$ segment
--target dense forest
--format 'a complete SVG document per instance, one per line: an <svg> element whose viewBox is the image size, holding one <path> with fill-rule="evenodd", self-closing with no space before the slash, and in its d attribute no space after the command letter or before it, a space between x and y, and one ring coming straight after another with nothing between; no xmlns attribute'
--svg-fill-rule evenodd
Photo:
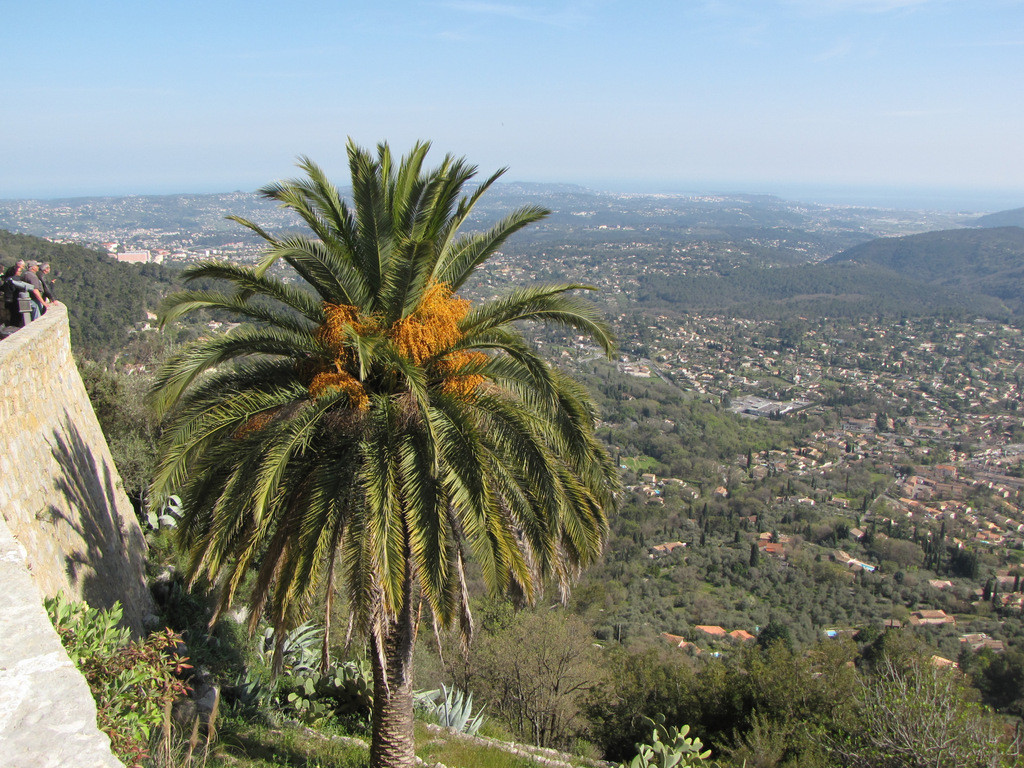
<svg viewBox="0 0 1024 768"><path fill-rule="evenodd" d="M766 318L783 318L801 315L824 317L916 316L924 314L945 313L955 315L986 314L997 318L1010 314L1005 304L991 297L934 284L879 267L848 264L819 264L774 268L738 267L721 274L705 276L655 277L642 280L638 300L655 308L684 308L696 312L722 312L741 317Z"/></svg>
<svg viewBox="0 0 1024 768"><path fill-rule="evenodd" d="M826 264L856 263L879 266L893 271L906 278L950 289L993 297L1003 302L1016 314L1021 312L1024 295L1024 230L1016 225L995 228L952 230L926 233L896 238L881 238L849 249L831 258Z"/></svg>
<svg viewBox="0 0 1024 768"><path fill-rule="evenodd" d="M792 266L725 266L715 273L699 275L652 275L641 279L637 300L658 309L684 308L688 311L723 312L742 317L765 318L801 315L817 317L902 317L935 314L954 316L985 316L998 320L1021 312L1024 293L1024 228L1008 227L993 229L956 230L874 240L849 249L821 263Z"/></svg>

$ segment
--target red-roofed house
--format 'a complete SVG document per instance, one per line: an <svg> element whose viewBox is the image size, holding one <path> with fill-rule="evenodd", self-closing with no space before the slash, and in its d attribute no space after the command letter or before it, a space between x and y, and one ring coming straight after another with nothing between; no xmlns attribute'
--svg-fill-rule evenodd
<svg viewBox="0 0 1024 768"><path fill-rule="evenodd" d="M710 625L696 625L695 629L702 631L709 635L719 637L724 637L728 634L724 628L720 626Z"/></svg>
<svg viewBox="0 0 1024 768"><path fill-rule="evenodd" d="M910 622L913 625L928 625L955 624L955 618L947 614L942 610L924 609L911 613Z"/></svg>
<svg viewBox="0 0 1024 768"><path fill-rule="evenodd" d="M696 654L701 654L702 650L693 643L689 642L682 637L665 632L661 633L662 638L678 648L684 650L691 651Z"/></svg>
<svg viewBox="0 0 1024 768"><path fill-rule="evenodd" d="M785 557L785 552L784 545L780 543L775 543L759 540L758 545L759 549L767 554L779 557Z"/></svg>
<svg viewBox="0 0 1024 768"><path fill-rule="evenodd" d="M684 548L688 545L685 542L677 541L656 545L651 548L651 552L652 556L669 554L678 549Z"/></svg>

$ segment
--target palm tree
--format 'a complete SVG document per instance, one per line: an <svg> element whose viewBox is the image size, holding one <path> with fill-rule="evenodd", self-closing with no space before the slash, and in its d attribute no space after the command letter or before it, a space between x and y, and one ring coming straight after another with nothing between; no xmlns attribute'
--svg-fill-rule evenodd
<svg viewBox="0 0 1024 768"><path fill-rule="evenodd" d="M351 206L308 158L299 162L305 178L265 187L260 193L301 216L313 236L273 236L251 221L233 217L269 243L266 256L255 268L207 262L186 270L187 280L224 280L227 291L186 291L169 297L162 308L162 323L198 309L226 310L244 323L233 330L193 342L168 361L157 377L155 401L167 418L154 488L155 499L177 492L187 510L177 529L192 579L217 583L218 613L229 605L246 575L253 571L250 622L266 617L280 638L320 604L329 623L337 567L355 627L368 637L374 676L371 766L413 765L411 656L423 609L439 627L459 623L466 639L471 631L463 566L471 558L491 590L512 592L529 603L552 581L563 589L602 549L618 474L593 432L594 411L585 389L543 361L515 326L521 320L551 323L589 334L610 354L612 336L591 306L572 295L578 284L520 288L501 298L473 305L456 294L469 278L515 231L548 215L541 207L521 207L483 232L462 233L478 201L503 170L466 195L462 193L477 169L449 155L436 170L423 170L429 144L418 144L396 164L386 143L374 155L350 143Z"/></svg>

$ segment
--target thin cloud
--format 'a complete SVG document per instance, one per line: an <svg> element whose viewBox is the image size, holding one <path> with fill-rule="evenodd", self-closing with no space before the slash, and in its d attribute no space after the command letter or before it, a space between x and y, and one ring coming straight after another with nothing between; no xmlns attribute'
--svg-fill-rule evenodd
<svg viewBox="0 0 1024 768"><path fill-rule="evenodd" d="M945 1L946 0L786 0L792 5L796 5L811 11L828 13L833 12L856 11L872 13L883 13L913 8Z"/></svg>
<svg viewBox="0 0 1024 768"><path fill-rule="evenodd" d="M455 0L451 2L442 3L442 7L459 12L479 16L489 16L559 27L575 27L586 20L587 16L580 3L572 3L556 9L536 8L528 5L488 2L481 0Z"/></svg>
<svg viewBox="0 0 1024 768"><path fill-rule="evenodd" d="M814 61L820 63L836 59L844 58L850 55L854 49L853 43L849 39L839 41L830 48L824 51L813 58Z"/></svg>
<svg viewBox="0 0 1024 768"><path fill-rule="evenodd" d="M907 109L905 110L896 110L885 112L880 115L883 118L906 119L935 118L947 116L953 114L952 110L946 109Z"/></svg>

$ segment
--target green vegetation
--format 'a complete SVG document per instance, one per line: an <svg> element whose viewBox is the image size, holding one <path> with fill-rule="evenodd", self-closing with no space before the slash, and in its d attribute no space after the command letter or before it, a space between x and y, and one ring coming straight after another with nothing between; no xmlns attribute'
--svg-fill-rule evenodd
<svg viewBox="0 0 1024 768"><path fill-rule="evenodd" d="M875 265L895 272L905 278L910 278L970 294L992 297L1004 303L1017 315L1024 307L1021 302L1024 286L1024 268L1021 258L1024 253L1024 230L1017 226L996 228L952 230L876 240L852 248L830 259L824 266L828 267L850 262ZM983 313L987 310L983 304L976 312Z"/></svg>
<svg viewBox="0 0 1024 768"><path fill-rule="evenodd" d="M622 466L627 468L635 474L639 475L661 466L661 462L650 456L643 455L639 456L622 457L620 461Z"/></svg>
<svg viewBox="0 0 1024 768"><path fill-rule="evenodd" d="M220 724L219 740L203 763L196 763L211 768L364 768L368 766L368 752L365 746L347 739L333 738L331 734L319 732L293 723L272 726L244 717L229 715Z"/></svg>
<svg viewBox="0 0 1024 768"><path fill-rule="evenodd" d="M951 230L892 238L881 238L857 245L818 264L762 265L754 259L697 273L662 274L660 270L645 270L634 298L648 312L680 311L714 313L724 312L736 317L764 319L893 317L940 316L971 318L982 315L1001 320L1021 312L1024 281L1021 258L1024 253L1024 230L1014 226L996 229Z"/></svg>
<svg viewBox="0 0 1024 768"><path fill-rule="evenodd" d="M859 263L810 264L870 237L864 218L803 231L810 220L770 199L730 200L731 211L677 199L638 204L638 211L568 188L556 197L566 208L520 234L458 290L467 300L488 300L526 282L586 279L601 286L623 347L618 371L589 340L557 328L517 327L535 360L556 360L587 386L599 420L595 433L625 470L605 553L584 572L567 606L489 600L474 603L475 639L463 655L458 632L421 624L413 662L417 686L460 691L486 710L485 735L571 751L575 765L597 757L628 764L653 734L639 715L689 727L717 768L856 765L913 766L921 754L952 764L1014 765L1010 737L1024 711L1024 619L1019 602L1024 491L1012 482L1024 469L1013 443L1024 443L1020 416L1024 346L1010 314L1019 298L1010 233L948 235L880 241L855 252ZM305 597L329 624L281 634L253 618L255 636L205 597L203 578L189 588L175 572L159 583L166 623L186 636L190 660L222 688L225 714L207 752L192 753L195 764L251 766L368 765L368 750L357 742L369 733L370 653L357 631L352 646L341 647L336 629L354 616L344 557L330 579L303 581L303 568L334 562L326 557L284 563L284 581L310 588ZM87 350L106 364L82 364L83 374L140 517L155 511L145 493L162 424L142 407L140 392L152 384L152 362L192 349L175 346L196 335L198 323L172 337L127 332L139 315L129 306L119 322L127 345ZM316 461L360 427L359 393L342 371L368 391L393 391L316 336L306 347L293 401L266 423L251 421L270 401L226 419L209 448L248 462L260 445L282 447L296 403L328 405L310 392L316 360L335 366L338 406L325 430L299 442L302 461ZM417 722L417 755L450 766L527 766L530 758L448 734ZM191 274L205 310L185 317L228 320L227 307L249 313L252 326L231 333L265 332L275 301L202 276L204 267ZM452 606L493 583L494 561L485 548L450 549L459 582ZM285 294L306 289L302 253L269 266L261 276ZM347 343L372 369L387 344L355 314ZM736 413L752 394L779 403L803 399L792 413L756 418ZM196 565L169 551L172 530L149 530L153 554L188 571ZM473 222L504 209L510 187L493 186L476 203ZM406 378L434 393L447 374L426 363ZM259 574L238 569L238 603L260 593ZM307 336L324 323L291 308L281 315ZM311 242L276 228L267 232L273 248ZM941 610L957 623L912 624L927 610ZM218 363L217 377L241 376L249 364ZM273 554L275 532L268 531L253 560ZM912 500L904 480L916 476L928 490ZM932 656L959 663L960 672L934 669ZM225 273L247 281L249 268L220 263ZM597 230L589 210L599 210L611 228ZM145 275L145 269L108 262L126 275ZM185 498L182 513L202 514L204 508ZM171 284L157 280L145 307ZM1011 323L974 321L980 312ZM282 675L272 675L277 644ZM302 485L286 472L281 487Z"/></svg>
<svg viewBox="0 0 1024 768"><path fill-rule="evenodd" d="M455 687L450 688L442 684L441 689L425 693L419 700L423 705L427 713L437 719L437 723L442 727L452 729L457 732L475 736L484 722L482 709L473 717L473 696Z"/></svg>
<svg viewBox="0 0 1024 768"><path fill-rule="evenodd" d="M458 734L448 733L434 729L430 729L424 724L419 724L416 730L417 756L428 763L439 763L450 768L475 768L480 765L489 768L538 768L539 763L528 756L516 753L488 743L459 738Z"/></svg>
<svg viewBox="0 0 1024 768"><path fill-rule="evenodd" d="M620 768L693 768L710 757L711 750L703 750L703 745L700 740L687 737L691 727L685 725L680 728L675 726L666 727L664 715L659 714L657 719L642 718L652 734L648 741L637 745L638 755L628 763L622 763Z"/></svg>
<svg viewBox="0 0 1024 768"><path fill-rule="evenodd" d="M190 666L174 652L179 640L170 630L151 634L142 642L130 641L128 630L118 626L122 617L119 603L107 611L93 609L82 603L71 603L59 595L46 601L47 611L70 658L82 672L96 700L98 725L110 738L112 751L129 765L134 765L148 753L150 745L168 718L172 701L188 692L188 687L182 680L182 673Z"/></svg>
<svg viewBox="0 0 1024 768"><path fill-rule="evenodd" d="M126 493L141 518L147 507L148 490L156 464L156 446L159 427L158 420L147 404L147 395L151 382L148 376L127 373L90 360L79 360L79 371L116 465Z"/></svg>
<svg viewBox="0 0 1024 768"><path fill-rule="evenodd" d="M1004 302L1011 294L984 292L979 285L955 291L943 281L930 282L914 272L901 273L878 266L830 261L822 264L767 268L737 267L724 274L711 276L651 277L644 281L637 297L655 311L671 307L685 307L688 311L725 312L740 317L781 319L795 316L824 317L856 317L942 315L967 317L985 314L995 318L1007 317L1011 311Z"/></svg>
<svg viewBox="0 0 1024 768"><path fill-rule="evenodd" d="M970 704L972 697L1008 716L1019 711L1024 666L1017 653L967 652L958 637L969 630L1018 642L1024 631L1018 612L971 607L971 589L998 565L994 553L950 548L938 557L924 530L902 522L866 524L864 541L849 538L861 511L862 492L892 478L879 462L859 461L843 469L802 476L790 471L751 477L748 461L758 467L774 449L797 455L817 444L815 433L835 422L822 411L781 421L742 419L718 403L684 396L667 383L618 375L602 366L588 375L602 410L601 436L670 459L654 468L660 478L680 478L699 495L695 498L668 483L653 499L634 489L622 497L605 559L586 572L567 613L547 606L536 612L515 612L506 604L477 606L478 631L467 660L449 650L442 665L429 641L418 652L416 678L428 685L455 684L487 706L488 721L521 742L547 744L625 762L636 757L635 745L648 739L634 716L665 714L671 723L687 723L713 752L712 764L739 768L742 764L828 766L834 739L852 754L873 748L853 738L860 692L874 683L879 655L887 652L909 664L903 645L913 637L926 669L931 653L958 660L967 674L956 694ZM281 752L281 765L314 765L328 747L284 724L244 742L250 754L273 754L258 744L290 739L303 747ZM958 616L960 627L923 627L880 633L882 620L902 620L919 607L940 607ZM760 532L798 537L800 549L783 562L762 552L752 565L749 548ZM270 700L245 711L288 714L281 688L269 681L270 655L247 669L270 693ZM733 642L711 643L694 625L708 623L760 632L758 650ZM852 572L832 559L836 547L883 566L878 573ZM332 715L316 718L317 729L362 734L358 723ZM974 704L952 715L985 728L1000 726ZM705 653L675 649L657 635L668 630L704 647ZM651 544L680 539L690 546L665 557L649 558ZM194 621L189 655L210 659L199 639L209 613ZM821 641L824 628L859 630L855 646L842 639ZM225 726L211 753L235 754L231 727ZM214 633L227 641L236 636L231 621L221 618ZM482 580L476 562L468 558L466 576L471 590ZM940 592L927 583L934 576L953 579L954 588ZM830 495L845 499L849 510L826 503ZM948 520L944 540L957 536L957 523ZM801 496L817 500L817 506L796 503ZM344 605L335 608L336 620L346 617ZM453 767L458 757L437 758ZM626 471L628 485L640 481Z"/></svg>
<svg viewBox="0 0 1024 768"><path fill-rule="evenodd" d="M847 765L859 768L875 768L879 766L915 766L941 768L960 768L967 766L1017 765L1020 757L1019 746L1012 748L1001 741L1002 724L972 702L963 678L956 672L941 670L915 659L903 664L896 663L891 656L885 656L877 663L872 678L861 681L853 703L851 719L844 729L828 739L831 751Z"/></svg>
<svg viewBox="0 0 1024 768"><path fill-rule="evenodd" d="M958 660L968 675L959 694L1010 715L1019 711L1024 665L1016 652L971 654L958 639L963 632L979 632L1017 642L1024 628L1017 612L971 607L971 589L998 564L993 553L950 548L938 555L923 526L875 522L860 543L849 537L861 511L862 491L890 482L882 463L862 461L814 476L786 472L752 476L747 463L760 467L773 450L796 456L818 444L814 434L834 423L821 411L781 421L741 419L718 403L685 396L666 382L637 379L586 366L603 415L599 435L663 462L651 467L660 477L683 479L697 498L670 483L650 498L638 486L622 496L605 558L586 572L567 613L547 606L536 612L514 612L509 604L476 606L479 627L467 659L449 651L442 664L428 641L417 655L417 679L429 685L455 684L486 705L489 725L507 728L511 737L629 762L636 756L635 745L648 739L634 715L664 713L672 723L688 723L721 765L827 765L836 738L851 752L869 750L870 744L850 741L850 725L858 715L857 692L875 680L875 661L883 651L905 659L902 641L917 638L923 665L931 653ZM268 695L266 704L253 697L247 711L289 714L286 688L269 681L273 642L262 662L243 662ZM882 620L902 620L919 607L941 607L959 618L960 627L921 627L880 634ZM762 552L752 565L749 548L761 532L797 537L800 551L791 551L786 563ZM735 642L711 643L694 625L707 623L759 632L758 651ZM326 732L363 733L367 725L329 713L308 719ZM320 743L297 733L287 738L302 744L282 765L316 764ZM832 559L835 548L883 566L878 573L852 572ZM189 654L208 662L213 645L200 642L208 612L193 621ZM703 654L671 648L657 634L668 630L706 649ZM690 546L665 557L649 558L651 544L681 539ZM824 628L859 630L855 647L842 640L821 641ZM957 716L991 727L990 715L976 707ZM235 643L234 623L221 618L215 636ZM225 727L211 754L233 750L230 728ZM482 581L476 562L468 558L466 576L470 590ZM292 726L259 731L268 743L277 743ZM940 591L927 584L933 576L953 579L954 589ZM235 660L222 678L231 684L240 673ZM956 522L947 521L945 540L957 535ZM830 495L846 500L847 509L826 503ZM245 748L258 755L263 748L250 739ZM796 503L801 496L817 500L817 506ZM318 640L308 647L315 667ZM343 621L347 609L343 604L334 610ZM626 484L640 482L627 470Z"/></svg>

